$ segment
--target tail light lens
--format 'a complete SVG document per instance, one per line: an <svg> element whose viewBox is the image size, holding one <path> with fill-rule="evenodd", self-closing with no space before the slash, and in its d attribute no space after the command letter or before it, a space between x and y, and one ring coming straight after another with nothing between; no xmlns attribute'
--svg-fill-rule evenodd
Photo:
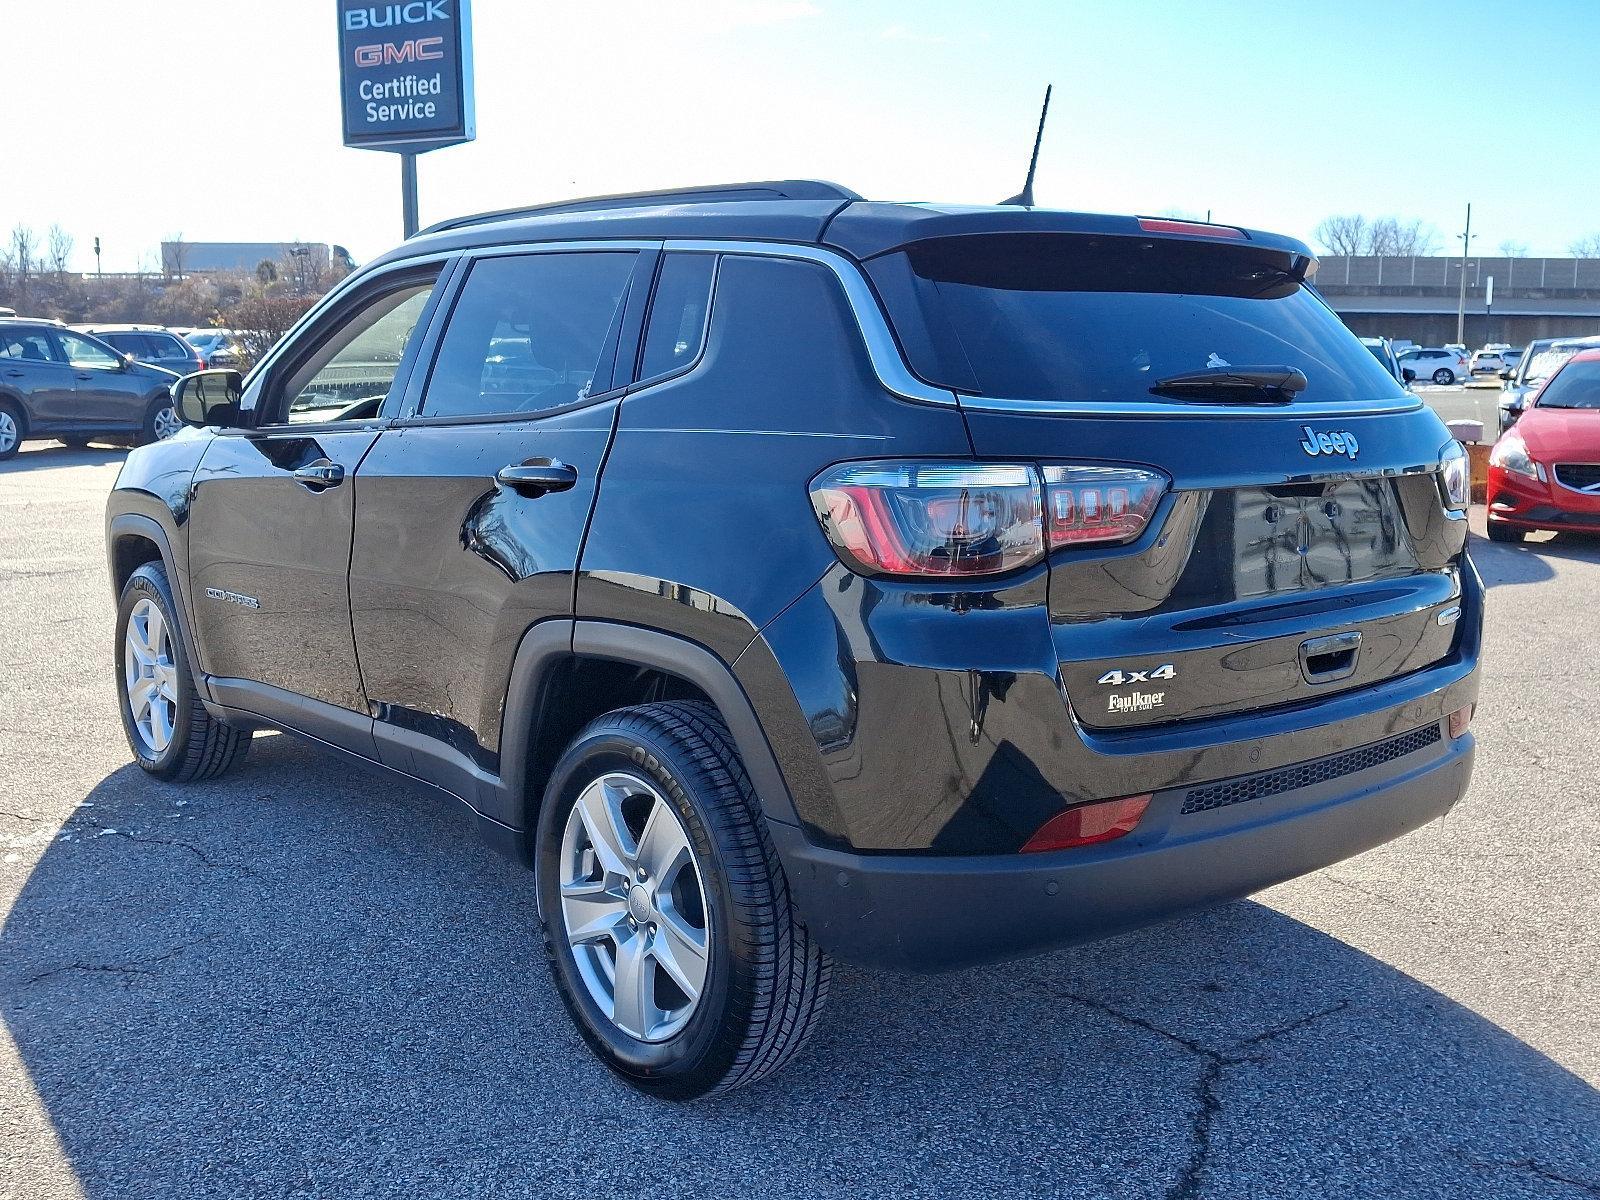
<svg viewBox="0 0 1600 1200"><path fill-rule="evenodd" d="M1442 449L1439 475L1441 487L1447 507L1453 510L1463 510L1467 508L1470 500L1471 483L1470 478L1470 462L1466 451L1460 442L1452 440Z"/></svg>
<svg viewBox="0 0 1600 1200"><path fill-rule="evenodd" d="M1066 810L1047 821L1021 849L1022 854L1066 849L1113 840L1131 832L1142 818L1152 798L1149 793L1106 801L1080 805Z"/></svg>
<svg viewBox="0 0 1600 1200"><path fill-rule="evenodd" d="M1170 481L1161 473L1138 467L1080 466L1045 466L1044 471L1048 540L1050 548L1095 543L1121 544L1136 539L1144 530Z"/></svg>
<svg viewBox="0 0 1600 1200"><path fill-rule="evenodd" d="M1032 468L1021 465L984 465L931 462L847 463L826 472L812 483L811 494L817 515L837 552L847 564L867 574L903 576L975 576L999 574L1039 560L1044 552L1038 481Z"/></svg>
<svg viewBox="0 0 1600 1200"><path fill-rule="evenodd" d="M844 563L865 574L907 577L992 576L1041 561L1047 549L1090 544L1122 544L1142 534L1170 481L1162 473L1134 467L1058 465L1038 469L1026 464L980 464L928 461L846 463L823 472L811 485L812 503L825 532Z"/></svg>

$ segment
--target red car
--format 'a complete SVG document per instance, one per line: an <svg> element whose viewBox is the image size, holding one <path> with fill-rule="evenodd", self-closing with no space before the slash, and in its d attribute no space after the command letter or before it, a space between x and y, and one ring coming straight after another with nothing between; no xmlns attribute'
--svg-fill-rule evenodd
<svg viewBox="0 0 1600 1200"><path fill-rule="evenodd" d="M1493 541L1520 541L1527 532L1541 529L1585 531L1600 534L1600 349L1577 353L1550 376L1528 403L1521 418L1496 443L1490 455L1487 494L1488 534Z"/></svg>

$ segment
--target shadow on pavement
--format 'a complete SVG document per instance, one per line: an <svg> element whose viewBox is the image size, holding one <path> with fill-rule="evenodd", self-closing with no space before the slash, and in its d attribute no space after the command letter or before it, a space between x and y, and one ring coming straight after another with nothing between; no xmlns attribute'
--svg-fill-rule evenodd
<svg viewBox="0 0 1600 1200"><path fill-rule="evenodd" d="M1470 538L1469 550L1487 586L1538 583L1553 577L1556 572L1552 562L1579 562L1600 564L1600 536L1566 532L1532 534L1521 543L1496 543L1476 534Z"/></svg>
<svg viewBox="0 0 1600 1200"><path fill-rule="evenodd" d="M674 1107L640 1098L597 1067L567 1023L536 948L531 875L475 843L464 820L423 791L350 770L282 737L257 738L247 767L219 782L176 790L125 767L100 783L34 869L0 938L0 995L11 1036L87 1196L879 1195L993 1191L1122 1196L1470 1195L1553 1196L1600 1193L1600 1094L1510 1034L1383 963L1258 903L1240 902L1145 932L1035 960L938 977L886 976L840 967L824 1027L806 1056L768 1083L701 1106Z"/></svg>
<svg viewBox="0 0 1600 1200"><path fill-rule="evenodd" d="M0 463L0 477L34 471L66 467L103 465L109 463L120 463L128 454L127 448L111 448L95 445L80 449L57 445L37 447L25 444L22 451L11 459Z"/></svg>

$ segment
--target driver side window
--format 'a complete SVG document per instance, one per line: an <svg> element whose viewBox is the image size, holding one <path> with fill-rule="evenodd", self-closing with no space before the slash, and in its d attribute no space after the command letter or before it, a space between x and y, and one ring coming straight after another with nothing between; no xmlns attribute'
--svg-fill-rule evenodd
<svg viewBox="0 0 1600 1200"><path fill-rule="evenodd" d="M115 368L120 365L118 358L103 346L72 333L60 330L58 336L69 362L76 367L89 367L106 369Z"/></svg>
<svg viewBox="0 0 1600 1200"><path fill-rule="evenodd" d="M277 391L273 422L295 424L368 419L378 415L436 282L431 280L413 282L377 297L351 315L306 358L296 365Z"/></svg>

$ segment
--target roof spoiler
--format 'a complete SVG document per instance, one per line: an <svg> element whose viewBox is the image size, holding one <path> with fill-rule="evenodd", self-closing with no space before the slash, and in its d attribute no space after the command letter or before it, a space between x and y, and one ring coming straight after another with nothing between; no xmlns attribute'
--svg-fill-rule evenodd
<svg viewBox="0 0 1600 1200"><path fill-rule="evenodd" d="M675 204L790 200L795 201L830 201L843 204L864 199L859 194L835 184L812 180L785 180L698 186L648 192L623 193L498 210L448 219L421 230L419 236L518 218L623 208L663 206Z"/></svg>

